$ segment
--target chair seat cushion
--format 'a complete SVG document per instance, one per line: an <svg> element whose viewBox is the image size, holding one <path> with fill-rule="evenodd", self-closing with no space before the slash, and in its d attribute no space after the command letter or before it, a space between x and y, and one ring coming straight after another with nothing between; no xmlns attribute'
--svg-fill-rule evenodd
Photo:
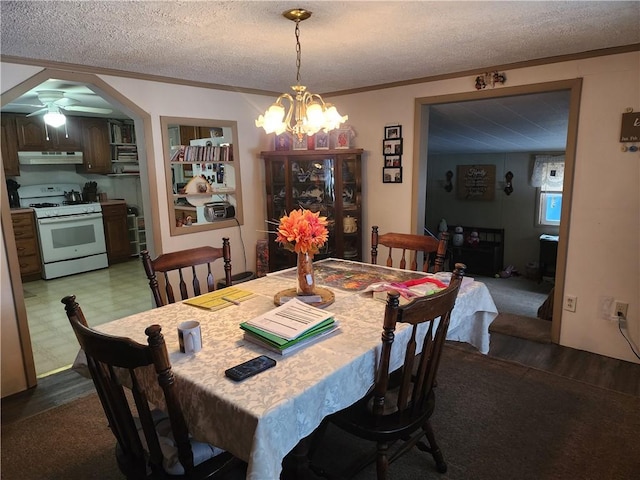
<svg viewBox="0 0 640 480"><path fill-rule="evenodd" d="M169 418L165 413L158 409L151 411L163 456L163 468L165 472L171 475L182 475L185 473L184 468L180 462L178 456L178 449L174 439ZM190 440L195 467L218 455L225 451L208 443L200 442L192 439ZM139 434L145 450L147 446L140 422L136 419Z"/></svg>

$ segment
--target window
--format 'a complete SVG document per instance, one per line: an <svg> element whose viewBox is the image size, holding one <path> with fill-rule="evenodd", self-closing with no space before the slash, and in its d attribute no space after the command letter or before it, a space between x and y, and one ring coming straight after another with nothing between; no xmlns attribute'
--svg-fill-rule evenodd
<svg viewBox="0 0 640 480"><path fill-rule="evenodd" d="M562 193L541 192L539 194L539 210L538 225L559 225L560 223L562 199Z"/></svg>
<svg viewBox="0 0 640 480"><path fill-rule="evenodd" d="M564 176L564 155L559 156L536 156L531 182L532 186L539 187L537 191L536 214L536 226L556 226L560 225L562 201L562 192Z"/></svg>

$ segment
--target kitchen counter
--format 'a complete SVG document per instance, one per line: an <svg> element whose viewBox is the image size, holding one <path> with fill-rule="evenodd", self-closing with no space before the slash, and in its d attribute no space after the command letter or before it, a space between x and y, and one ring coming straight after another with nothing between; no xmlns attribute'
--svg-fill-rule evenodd
<svg viewBox="0 0 640 480"><path fill-rule="evenodd" d="M11 208L10 210L11 214L27 213L31 213L35 210L33 208L29 207L19 207L17 208Z"/></svg>
<svg viewBox="0 0 640 480"><path fill-rule="evenodd" d="M101 201L100 204L103 205L107 205L105 206L112 205L117 205L126 204L126 201L123 199L109 199L111 200Z"/></svg>

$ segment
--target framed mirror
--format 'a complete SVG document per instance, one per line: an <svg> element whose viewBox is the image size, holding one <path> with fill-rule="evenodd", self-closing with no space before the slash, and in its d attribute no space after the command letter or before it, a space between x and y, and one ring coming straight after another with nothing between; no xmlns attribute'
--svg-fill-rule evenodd
<svg viewBox="0 0 640 480"><path fill-rule="evenodd" d="M213 120L177 117L166 117L160 116L163 138L163 149L171 231L171 236L235 226L243 223L241 191L241 182L238 156L237 125L236 121Z"/></svg>

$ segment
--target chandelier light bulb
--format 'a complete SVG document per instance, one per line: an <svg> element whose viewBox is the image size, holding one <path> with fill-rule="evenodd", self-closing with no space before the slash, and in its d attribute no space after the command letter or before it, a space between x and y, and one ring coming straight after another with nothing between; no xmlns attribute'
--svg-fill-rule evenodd
<svg viewBox="0 0 640 480"><path fill-rule="evenodd" d="M327 132L336 129L347 120L348 116L341 116L331 104L325 103L320 95L308 92L305 86L300 85L301 48L299 38L299 23L311 16L311 12L303 9L293 9L283 13L284 17L295 22L297 62L297 85L291 87L295 93L295 97L287 93L283 93L255 122L257 127L262 127L267 134L273 133L280 134L288 131L302 140L305 135L312 136L321 129ZM285 113L285 108L281 102L285 99L290 103Z"/></svg>

